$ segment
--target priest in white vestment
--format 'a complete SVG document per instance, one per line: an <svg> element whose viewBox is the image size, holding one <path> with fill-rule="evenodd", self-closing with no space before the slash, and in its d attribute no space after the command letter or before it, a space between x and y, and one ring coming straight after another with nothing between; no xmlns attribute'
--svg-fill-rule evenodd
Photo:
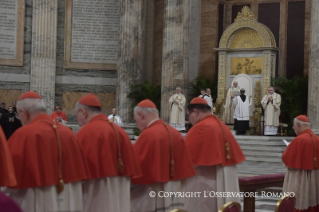
<svg viewBox="0 0 319 212"><path fill-rule="evenodd" d="M234 120L233 117L235 108L233 104L233 95L234 91L240 91L240 86L238 86L238 82L236 81L234 81L233 84L234 85L230 87L227 92L225 104L224 119L224 123L227 124L234 124Z"/></svg>
<svg viewBox="0 0 319 212"><path fill-rule="evenodd" d="M278 128L279 124L279 118L280 112L281 98L280 94L275 93L275 89L272 87L267 88L268 94L264 96L261 102L262 105L264 110L264 124L265 128L264 131L264 135L276 135L277 133Z"/></svg>
<svg viewBox="0 0 319 212"><path fill-rule="evenodd" d="M210 88L206 88L206 92L207 94L210 98L210 104L208 105L210 105L212 109L212 114L213 112L213 98L211 94L211 89Z"/></svg>
<svg viewBox="0 0 319 212"><path fill-rule="evenodd" d="M112 109L112 114L108 116L108 119L119 126L123 125L122 124L122 121L120 117L117 113L117 109L115 108Z"/></svg>
<svg viewBox="0 0 319 212"><path fill-rule="evenodd" d="M201 91L201 95L199 95L199 97L205 99L208 105L212 108L213 107L212 100L211 96L207 93L205 89L202 89Z"/></svg>
<svg viewBox="0 0 319 212"><path fill-rule="evenodd" d="M171 111L169 124L176 129L176 130L181 131L185 130L185 107L186 99L184 95L182 94L181 93L181 87L177 87L176 90L176 94L172 95L169 100L169 108Z"/></svg>
<svg viewBox="0 0 319 212"><path fill-rule="evenodd" d="M244 96L245 91L246 90L242 88L240 91L240 96L235 97L233 100L233 105L235 105L236 106L233 118L234 118L235 122L234 126L234 130L236 130L236 134L239 135L245 135L245 133L248 129L249 131L249 100L245 94Z"/></svg>

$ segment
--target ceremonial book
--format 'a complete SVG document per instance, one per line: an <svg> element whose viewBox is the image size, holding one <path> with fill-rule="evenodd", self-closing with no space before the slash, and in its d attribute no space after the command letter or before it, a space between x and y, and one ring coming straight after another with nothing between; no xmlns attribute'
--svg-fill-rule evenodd
<svg viewBox="0 0 319 212"><path fill-rule="evenodd" d="M238 91L234 91L233 94L235 96L239 96L240 94L240 92Z"/></svg>
<svg viewBox="0 0 319 212"><path fill-rule="evenodd" d="M290 143L288 141L284 140L283 141L286 145L287 147Z"/></svg>

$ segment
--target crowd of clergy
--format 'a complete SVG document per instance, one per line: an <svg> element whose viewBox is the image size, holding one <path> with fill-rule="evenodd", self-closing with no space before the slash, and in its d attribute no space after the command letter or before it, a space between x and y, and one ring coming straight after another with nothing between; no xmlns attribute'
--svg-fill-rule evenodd
<svg viewBox="0 0 319 212"><path fill-rule="evenodd" d="M173 121L174 127L160 119L158 110L151 100L143 100L134 107L134 118L138 128L142 131L136 142L132 144L126 132L109 117L102 113L101 104L98 98L93 94L86 95L77 101L74 108L74 113L81 128L77 135L60 120L52 119L47 113L47 109L41 96L34 92L27 92L21 95L17 102L17 112L23 126L14 132L8 141L0 128L0 211L12 212L143 212L170 211L177 208L192 212L216 212L226 203L231 201L240 202L239 196L214 196L194 195L205 191L222 192L239 192L237 169L236 165L244 161L245 157L234 136L224 122L212 113L212 108L204 97L193 98L187 106L185 97L181 95L181 89L177 87L176 92L169 101L171 109L183 110L193 127L189 131L184 139L180 131L181 124L178 117ZM317 161L319 154L319 137L311 131L308 118L302 115L295 118L294 129L297 135L287 148L282 158L287 168L283 190L296 193L296 211L319 211L319 171ZM274 104L270 99L268 105Z"/></svg>

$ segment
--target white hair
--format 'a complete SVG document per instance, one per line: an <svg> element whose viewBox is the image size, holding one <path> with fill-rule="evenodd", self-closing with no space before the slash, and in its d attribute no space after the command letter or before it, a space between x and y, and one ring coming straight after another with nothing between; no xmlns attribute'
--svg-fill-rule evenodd
<svg viewBox="0 0 319 212"><path fill-rule="evenodd" d="M17 108L20 109L24 109L27 113L40 112L47 112L47 109L43 99L31 98L24 98L26 99L18 100L17 103Z"/></svg>
<svg viewBox="0 0 319 212"><path fill-rule="evenodd" d="M295 124L299 123L301 126L305 126L306 125L310 126L310 123L306 122L303 122L299 120L296 118L294 118L294 124Z"/></svg>
<svg viewBox="0 0 319 212"><path fill-rule="evenodd" d="M157 114L158 115L159 115L159 111L158 110L154 108L150 108L137 106L135 107L134 108L134 114L140 112L142 112L146 114L153 113Z"/></svg>
<svg viewBox="0 0 319 212"><path fill-rule="evenodd" d="M181 87L176 87L176 89L181 90L182 90Z"/></svg>

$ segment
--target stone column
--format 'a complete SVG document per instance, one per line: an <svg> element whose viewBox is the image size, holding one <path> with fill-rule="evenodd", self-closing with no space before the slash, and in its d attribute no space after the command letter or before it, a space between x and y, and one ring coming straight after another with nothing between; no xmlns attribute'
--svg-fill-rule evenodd
<svg viewBox="0 0 319 212"><path fill-rule="evenodd" d="M188 35L189 13L189 0L164 0L164 12L163 47L162 72L161 93L162 97L161 102L161 118L165 120L165 121L169 121L170 114L168 101L171 95L175 93L175 89L178 85L182 88L182 92L187 99L188 89L188 68L189 64L188 57L188 41L189 33Z"/></svg>
<svg viewBox="0 0 319 212"><path fill-rule="evenodd" d="M189 41L188 48L189 54L188 52L189 58L189 83L191 83L198 77L199 73L199 67L200 61L199 57L200 53L200 49L201 27L201 1L190 1L189 14Z"/></svg>
<svg viewBox="0 0 319 212"><path fill-rule="evenodd" d="M118 70L117 89L117 107L120 114L124 123L128 123L133 122L133 113L130 107L132 102L132 101L126 97L130 90L130 85L132 85L140 82L143 70L144 52L144 28L145 24L144 13L144 0L121 0L120 11L119 41L118 57L117 72Z"/></svg>
<svg viewBox="0 0 319 212"><path fill-rule="evenodd" d="M310 36L310 54L308 78L309 82L308 89L308 116L310 120L311 127L315 134L319 134L319 108L318 104L319 100L319 0L313 0L312 3L311 17Z"/></svg>
<svg viewBox="0 0 319 212"><path fill-rule="evenodd" d="M286 75L286 68L287 48L287 34L288 14L288 0L282 0L280 3L280 20L279 39L279 46L278 46L280 50L278 53L279 54L278 59L279 57L279 62L278 77L285 77Z"/></svg>
<svg viewBox="0 0 319 212"><path fill-rule="evenodd" d="M35 91L40 94L43 98L47 106L47 111L50 115L54 108L55 90L56 57L57 35L57 16L58 0L33 0L33 12L32 35L31 63L31 75L30 90Z"/></svg>

